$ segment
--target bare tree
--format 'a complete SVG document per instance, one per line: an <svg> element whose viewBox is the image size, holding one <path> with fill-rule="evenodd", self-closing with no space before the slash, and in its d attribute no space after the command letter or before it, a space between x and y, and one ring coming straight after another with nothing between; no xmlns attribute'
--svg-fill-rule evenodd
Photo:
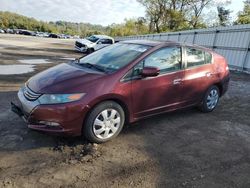
<svg viewBox="0 0 250 188"><path fill-rule="evenodd" d="M199 19L205 7L207 7L211 2L212 4L213 0L188 0L187 4L188 4L192 11L190 23L191 24L193 28L197 28L199 21Z"/></svg>

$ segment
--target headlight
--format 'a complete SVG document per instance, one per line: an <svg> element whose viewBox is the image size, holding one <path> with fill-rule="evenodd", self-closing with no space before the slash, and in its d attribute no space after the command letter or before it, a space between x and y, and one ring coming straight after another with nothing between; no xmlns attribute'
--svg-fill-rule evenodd
<svg viewBox="0 0 250 188"><path fill-rule="evenodd" d="M81 99L85 94L86 93L79 93L75 94L45 94L40 97L39 98L38 100L40 104L53 104L66 103L76 101Z"/></svg>

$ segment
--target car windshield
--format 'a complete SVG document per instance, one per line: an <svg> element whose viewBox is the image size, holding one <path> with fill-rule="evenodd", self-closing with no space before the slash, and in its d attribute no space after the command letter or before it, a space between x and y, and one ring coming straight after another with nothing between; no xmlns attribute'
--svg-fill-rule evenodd
<svg viewBox="0 0 250 188"><path fill-rule="evenodd" d="M98 40L99 40L99 38L95 36L89 36L91 37L87 37L86 39L94 43Z"/></svg>
<svg viewBox="0 0 250 188"><path fill-rule="evenodd" d="M135 44L117 43L97 51L80 59L79 63L83 65L85 64L99 66L97 67L101 68L107 72L113 72L120 69L128 64L150 48L152 48L150 46ZM87 66L90 67L92 66Z"/></svg>

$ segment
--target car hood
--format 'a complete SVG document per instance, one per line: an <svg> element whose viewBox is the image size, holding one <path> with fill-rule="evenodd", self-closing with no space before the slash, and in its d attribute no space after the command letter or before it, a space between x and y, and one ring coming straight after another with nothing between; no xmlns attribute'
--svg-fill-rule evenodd
<svg viewBox="0 0 250 188"><path fill-rule="evenodd" d="M74 63L64 63L48 69L30 78L26 83L29 88L33 91L37 93L46 94L61 94L72 93L87 92L85 91L88 87L88 85L93 85L98 80L104 77L105 77L106 74L82 67Z"/></svg>
<svg viewBox="0 0 250 188"><path fill-rule="evenodd" d="M86 39L79 39L81 40L76 40L79 42L85 45L90 46L94 46L92 45L96 44Z"/></svg>

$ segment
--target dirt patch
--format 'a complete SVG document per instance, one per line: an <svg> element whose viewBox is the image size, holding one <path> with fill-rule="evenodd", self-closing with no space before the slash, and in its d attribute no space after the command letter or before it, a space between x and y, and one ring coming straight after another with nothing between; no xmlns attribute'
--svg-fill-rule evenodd
<svg viewBox="0 0 250 188"><path fill-rule="evenodd" d="M69 61L61 58L79 57L83 55L73 51L73 41L54 39L47 39L6 35L1 35L0 46L6 46L0 50L1 55L0 65L7 64L17 64L19 59L47 59L54 62L50 64L38 64L34 72L21 75L0 76L0 187L209 187L250 187L250 79L250 75L233 72L228 93L221 99L218 107L214 112L205 114L200 112L193 108L157 116L136 123L132 125L126 125L119 137L107 143L99 145L89 143L81 137L73 138L65 138L55 137L29 130L21 119L10 111L10 101L15 100L17 89L32 75L54 65ZM17 46L8 49L6 40L14 45L16 40L20 41ZM47 53L52 48L56 49ZM27 54L32 53L32 58ZM21 50L16 53L17 48ZM65 50L70 53L65 54Z"/></svg>

